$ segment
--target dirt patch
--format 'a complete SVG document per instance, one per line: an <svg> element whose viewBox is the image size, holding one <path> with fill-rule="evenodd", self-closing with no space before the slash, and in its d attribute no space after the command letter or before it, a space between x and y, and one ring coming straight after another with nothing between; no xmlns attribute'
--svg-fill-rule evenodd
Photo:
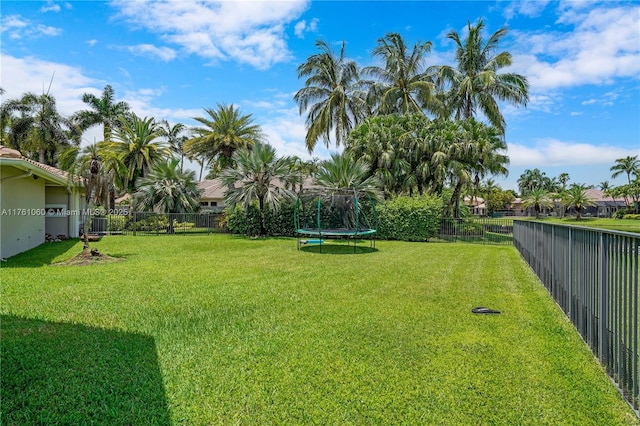
<svg viewBox="0 0 640 426"><path fill-rule="evenodd" d="M79 254L68 260L63 262L55 263L54 266L85 266L90 265L110 263L119 262L124 260L123 258L113 257L99 252L96 248L84 250Z"/></svg>

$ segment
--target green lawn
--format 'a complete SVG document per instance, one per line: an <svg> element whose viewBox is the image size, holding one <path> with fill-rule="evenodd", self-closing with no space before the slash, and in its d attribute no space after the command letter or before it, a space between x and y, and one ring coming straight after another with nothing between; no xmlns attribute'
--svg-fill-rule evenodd
<svg viewBox="0 0 640 426"><path fill-rule="evenodd" d="M50 243L3 263L0 272L2 424L135 424L146 425L273 424L604 425L639 424L635 417L582 341L512 246L377 242L377 250L355 253L343 246L308 247L299 252L293 239L252 240L226 235L153 237L108 236L93 245L108 254L126 258L124 262L87 266L49 266L49 262L67 259L82 248L79 242ZM502 310L500 316L474 315L469 311L477 305Z"/></svg>
<svg viewBox="0 0 640 426"><path fill-rule="evenodd" d="M627 232L640 233L640 220L624 219L600 218L586 218L584 217L577 221L574 216L570 218L544 218L539 220L544 222L548 222L579 226L590 227L604 229Z"/></svg>

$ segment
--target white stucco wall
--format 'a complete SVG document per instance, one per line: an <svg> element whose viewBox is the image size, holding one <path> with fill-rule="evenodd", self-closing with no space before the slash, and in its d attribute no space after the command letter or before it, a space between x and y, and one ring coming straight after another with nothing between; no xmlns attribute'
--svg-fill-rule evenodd
<svg viewBox="0 0 640 426"><path fill-rule="evenodd" d="M43 179L34 179L33 176L6 180L0 186L0 258L6 258L28 250L45 242L45 217L43 213L45 202L45 183ZM0 167L0 176L3 180L8 177L21 175L26 172L10 167Z"/></svg>

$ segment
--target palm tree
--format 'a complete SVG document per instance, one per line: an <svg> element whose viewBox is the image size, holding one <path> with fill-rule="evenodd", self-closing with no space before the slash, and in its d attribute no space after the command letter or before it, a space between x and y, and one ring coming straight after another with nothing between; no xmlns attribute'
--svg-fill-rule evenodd
<svg viewBox="0 0 640 426"><path fill-rule="evenodd" d="M372 76L377 80L372 84L370 92L370 103L378 104L378 114L384 114L398 113L402 114L417 113L424 114L423 108L436 112L434 92L436 87L425 71L424 61L426 53L431 50L432 42L417 42L410 51L402 37L397 33L389 33L383 38L378 39L378 44L371 54L380 58L384 61L384 68L375 66L363 68L362 73Z"/></svg>
<svg viewBox="0 0 640 426"><path fill-rule="evenodd" d="M42 163L52 165L56 164L59 153L73 144L79 144L80 131L76 131L73 121L64 117L58 112L55 98L48 93L40 95L32 93L25 93L21 98L10 100L3 104L2 111L4 124L9 124L9 134L2 137L10 142L10 146L19 150L26 156L32 156Z"/></svg>
<svg viewBox="0 0 640 426"><path fill-rule="evenodd" d="M384 197L380 188L381 186L378 177L370 175L370 165L365 159L361 158L354 159L349 153L332 153L330 159L322 162L321 163L314 179L314 183L319 186L331 190L351 189L369 195L372 199L380 200Z"/></svg>
<svg viewBox="0 0 640 426"><path fill-rule="evenodd" d="M534 207L536 218L540 218L540 214L543 208L550 208L554 206L554 203L551 194L547 190L542 187L536 187L529 192L522 199L523 203L522 204L524 208Z"/></svg>
<svg viewBox="0 0 640 426"><path fill-rule="evenodd" d="M119 125L115 133L113 141L108 142L108 147L122 162L126 168L125 188L131 193L135 192L135 187L137 179L145 177L153 165L169 157L169 151L159 139L162 133L154 118L141 118L133 113L128 116L121 116Z"/></svg>
<svg viewBox="0 0 640 426"><path fill-rule="evenodd" d="M478 110L484 114L491 124L504 134L506 125L505 119L499 109L498 101L505 101L517 106L522 105L526 106L529 99L528 91L529 85L526 77L513 73L499 73L500 69L511 66L513 58L509 52L503 51L494 55L500 41L507 33L507 28L502 28L492 34L486 42L483 38L484 22L480 18L475 26L468 22L468 35L463 41L455 30L446 35L456 44L456 68L449 66L441 66L428 71L437 71L440 83L443 88L447 85L448 90L444 96L449 110L456 119L473 118Z"/></svg>
<svg viewBox="0 0 640 426"><path fill-rule="evenodd" d="M625 173L627 176L628 184L631 184L631 175L640 175L640 161L637 156L629 156L622 158L616 159L615 164L609 169L612 173L611 177L614 178L618 177L620 174Z"/></svg>
<svg viewBox="0 0 640 426"><path fill-rule="evenodd" d="M295 94L294 99L299 106L300 114L307 113L306 123L307 131L305 143L309 152L313 151L319 139L324 141L325 146L329 147L332 130L334 134L336 147L340 145L345 141L348 134L366 115L366 105L359 78L359 72L356 62L345 58L345 45L343 41L338 57L332 50L327 42L319 40L314 44L321 52L311 56L297 68L298 78L306 77L305 86Z"/></svg>
<svg viewBox="0 0 640 426"><path fill-rule="evenodd" d="M638 179L640 176L640 160L638 159L638 155L634 156L629 156L622 158L617 159L614 165L609 170L613 172L611 176L615 178L624 172L627 176L628 184L631 187L632 183L631 175L635 175ZM633 200L636 212L637 212L640 207L638 201L638 197L632 190L632 200Z"/></svg>
<svg viewBox="0 0 640 426"><path fill-rule="evenodd" d="M150 209L158 213L169 213L169 226L168 233L174 233L174 213L188 213L197 211L200 207L200 191L195 180L195 172L179 170L180 159L171 159L155 163L146 177L139 178L136 184L137 190L134 196L143 208Z"/></svg>
<svg viewBox="0 0 640 426"><path fill-rule="evenodd" d="M96 197L96 202L108 211L114 207L114 201L117 189L118 188L124 189L124 181L123 177L126 173L126 168L119 158L112 153L104 143L95 143L82 148L76 146L70 147L61 154L59 158L59 167L63 170L67 171L71 176L76 176L86 180L87 172L90 168L92 161L97 160L100 166L99 173L99 177L98 193Z"/></svg>
<svg viewBox="0 0 640 426"><path fill-rule="evenodd" d="M162 136L166 137L169 144L170 151L180 159L180 170L183 170L184 157L186 156L185 145L187 138L185 135L180 135L187 130L185 124L177 123L172 125L166 120L162 120L159 125Z"/></svg>
<svg viewBox="0 0 640 426"><path fill-rule="evenodd" d="M576 211L576 220L581 220L581 211L583 207L591 206L596 205L595 201L590 197L586 193L586 186L578 184L573 184L569 189L564 192L563 197L563 202L565 206L569 209L572 207L574 207Z"/></svg>
<svg viewBox="0 0 640 426"><path fill-rule="evenodd" d="M218 163L221 169L233 165L232 156L237 149L250 148L255 144L263 140L263 134L259 125L254 124L252 114L242 115L240 110L231 105L219 104L217 109L204 109L209 117L195 117L193 118L204 126L191 129L193 137L186 142L185 149L193 156L206 158L207 162Z"/></svg>
<svg viewBox="0 0 640 426"><path fill-rule="evenodd" d="M532 169L534 170L526 169L524 172L519 178L517 182L520 193L522 196L526 196L530 192L536 189L546 187L545 183L547 179L545 172L541 172L538 168Z"/></svg>
<svg viewBox="0 0 640 426"><path fill-rule="evenodd" d="M225 195L225 203L232 208L241 203L246 209L253 201L257 200L260 213L262 218L260 231L261 235L265 235L265 210L267 206L277 211L280 207L283 201L294 197L294 192L286 188L286 184L291 178L291 161L287 158L277 157L275 149L271 145L257 142L251 150L245 148L235 152L233 156L235 167L225 169L220 176L221 181L230 188Z"/></svg>
<svg viewBox="0 0 640 426"><path fill-rule="evenodd" d="M99 98L92 94L88 93L83 94L82 101L89 106L89 109L77 112L76 116L84 130L95 125L103 124L103 133L104 141L110 141L113 130L122 124L120 117L129 113L130 109L129 105L125 101L115 102L115 92L111 85L106 85L103 90L101 97Z"/></svg>
<svg viewBox="0 0 640 426"><path fill-rule="evenodd" d="M570 177L568 173L561 173L558 177L557 179L561 186L561 190L563 193L566 189L567 184L570 179Z"/></svg>
<svg viewBox="0 0 640 426"><path fill-rule="evenodd" d="M83 250L89 250L89 239L88 235L93 213L97 204L109 209L112 192L115 171L107 166L101 159L101 151L97 144L93 144L81 149L77 147L72 147L65 151L61 156L61 163L63 167L68 173L69 185L75 185L77 180L81 180L84 187L85 197L88 213L84 214L83 235Z"/></svg>

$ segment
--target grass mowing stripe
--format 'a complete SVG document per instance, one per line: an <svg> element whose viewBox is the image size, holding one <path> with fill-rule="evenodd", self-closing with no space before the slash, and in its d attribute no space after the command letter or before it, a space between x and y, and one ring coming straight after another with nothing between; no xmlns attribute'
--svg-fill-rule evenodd
<svg viewBox="0 0 640 426"><path fill-rule="evenodd" d="M70 397L54 409L57 416L72 423L88 422L86 413L120 413L121 424L134 424L144 417L159 424L289 424L293 423L346 424L637 424L636 419L566 319L512 247L377 241L377 251L342 255L340 247L323 246L323 254L297 249L293 239L252 240L226 235L205 236L109 237L94 245L105 253L126 258L125 262L85 267L46 267L47 261L68 259L80 245L47 245L3 263L0 275L2 290L1 313L10 318L87 328L92 333L118 333L151 339L140 356L157 374L125 387L125 391L147 395L149 410L139 404L128 410L122 406L118 395L82 399L85 409L79 411L74 404L89 388L100 392L106 385L87 376L85 383L53 383L39 394L11 395L12 410L2 412L2 424L12 424L23 414L19 407L29 403L36 413L51 404L51 393L63 387ZM119 347L99 346L103 359L85 355L86 339L77 338L66 350L91 368L79 372L104 370L105 376L127 377L122 365L104 361L122 357ZM47 351L52 370L72 367L55 351ZM20 347L21 333L2 323L3 338ZM471 308L482 304L504 312L495 316L471 315ZM34 346L19 352L32 366L41 361ZM52 344L39 325L29 332L34 340ZM2 375L3 389L18 380ZM2 354L3 367L17 361Z"/></svg>

